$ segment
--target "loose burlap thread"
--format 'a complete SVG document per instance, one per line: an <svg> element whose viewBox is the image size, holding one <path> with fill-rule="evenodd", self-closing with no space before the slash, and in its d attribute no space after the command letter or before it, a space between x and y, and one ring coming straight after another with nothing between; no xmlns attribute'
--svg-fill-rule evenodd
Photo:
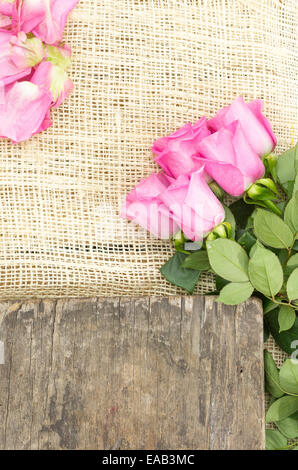
<svg viewBox="0 0 298 470"><path fill-rule="evenodd" d="M160 276L159 268L172 254L170 243L151 238L145 231L119 218L119 204L136 183L155 169L150 148L155 138L168 134L188 121L194 121L203 115L209 117L240 94L246 99L263 98L266 104L265 113L271 122L278 139L277 152L286 149L297 135L297 115L298 101L297 6L295 0L208 0L82 0L71 15L65 33L65 39L73 48L73 64L71 75L75 83L75 91L64 105L52 113L54 124L52 128L24 143L15 146L4 140L0 140L0 202L1 206L0 271L0 298L9 299L134 295L168 295L182 292ZM195 293L205 293L213 288L213 277L203 276Z"/></svg>

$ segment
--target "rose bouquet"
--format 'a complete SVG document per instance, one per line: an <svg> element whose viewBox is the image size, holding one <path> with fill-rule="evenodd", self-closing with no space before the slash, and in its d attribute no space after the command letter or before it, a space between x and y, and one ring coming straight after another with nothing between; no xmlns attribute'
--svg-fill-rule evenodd
<svg viewBox="0 0 298 470"><path fill-rule="evenodd" d="M149 230L153 235L162 238L171 238L176 252L160 269L163 276L171 283L183 288L191 295L203 271L213 274L216 286L212 294L218 295L218 301L228 305L235 305L243 302L253 295L257 296L263 301L266 338L270 332L277 343L286 353L295 355L298 343L298 144L278 157L271 154L277 142L269 122L262 113L263 104L260 99L246 104L241 96L210 120L203 118L193 125L187 124L169 136L158 139L152 147L156 162L162 170L139 183L126 198L121 215ZM267 414L267 421L276 423L280 429L286 430L291 427L292 432L281 434L276 430L268 430L268 448L295 446L283 446L287 437L298 437L298 361L286 361L279 373L270 354L266 351L265 362L267 389L274 398Z"/></svg>
<svg viewBox="0 0 298 470"><path fill-rule="evenodd" d="M10 139L16 143L23 141L51 126L50 109L59 106L73 89L73 84L66 74L70 65L71 49L62 43L62 36L68 15L79 0L0 0L0 137Z"/></svg>

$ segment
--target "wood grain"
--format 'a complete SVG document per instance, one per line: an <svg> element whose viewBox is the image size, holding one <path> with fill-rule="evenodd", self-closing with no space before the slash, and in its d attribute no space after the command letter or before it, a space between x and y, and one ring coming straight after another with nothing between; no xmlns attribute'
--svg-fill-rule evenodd
<svg viewBox="0 0 298 470"><path fill-rule="evenodd" d="M19 302L4 302L0 304L0 336L5 348L5 364L0 366L0 449L6 449L260 449L264 448L263 347L262 310L258 300L252 299L237 307L227 307L217 303L213 297L171 297L167 298L124 298Z"/></svg>

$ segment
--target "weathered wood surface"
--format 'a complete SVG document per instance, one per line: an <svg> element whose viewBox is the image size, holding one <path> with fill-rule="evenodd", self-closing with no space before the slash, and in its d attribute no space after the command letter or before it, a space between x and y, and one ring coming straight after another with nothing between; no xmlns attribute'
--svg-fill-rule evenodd
<svg viewBox="0 0 298 470"><path fill-rule="evenodd" d="M237 308L218 305L212 297L173 297L169 298L61 300L57 301L5 302L0 304L0 336L5 348L5 364L0 366L0 449L259 449L264 447L263 355L262 312L258 300L252 299Z"/></svg>

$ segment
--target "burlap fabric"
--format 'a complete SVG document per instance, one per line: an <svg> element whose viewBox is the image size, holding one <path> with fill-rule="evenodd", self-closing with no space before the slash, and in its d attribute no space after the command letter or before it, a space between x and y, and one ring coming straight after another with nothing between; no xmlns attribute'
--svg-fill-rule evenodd
<svg viewBox="0 0 298 470"><path fill-rule="evenodd" d="M73 296L161 295L181 292L161 278L158 267L172 254L170 243L150 238L145 232L119 218L119 202L136 183L155 168L150 149L155 138L168 134L189 120L193 121L205 114L209 116L238 95L243 95L245 99L264 98L266 105L265 111L272 123L279 142L277 151L286 149L297 134L297 115L298 103L297 0L82 0L70 17L65 36L73 50L73 65L71 73L76 85L74 93L62 107L53 112L54 126L46 132L23 144L14 146L6 141L0 141L0 234L0 299ZM200 281L197 292L203 293L212 288L213 279L205 276Z"/></svg>

